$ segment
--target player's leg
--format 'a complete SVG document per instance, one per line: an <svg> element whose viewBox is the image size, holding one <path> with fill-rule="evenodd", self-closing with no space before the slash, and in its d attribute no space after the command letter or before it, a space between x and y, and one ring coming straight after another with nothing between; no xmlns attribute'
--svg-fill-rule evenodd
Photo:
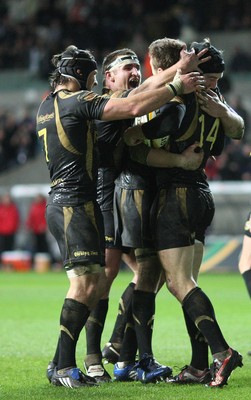
<svg viewBox="0 0 251 400"><path fill-rule="evenodd" d="M111 377L105 369L102 363L101 340L109 304L109 293L113 282L119 271L122 253L121 246L116 246L115 242L113 205L115 171L111 168L100 168L98 172L98 177L97 198L103 215L105 239L105 259L106 263L105 267L106 279L105 290L102 297L96 306L92 311L85 326L86 336L86 355L84 360L84 364L87 374L93 377L100 382L105 382L110 381Z"/></svg>
<svg viewBox="0 0 251 400"><path fill-rule="evenodd" d="M238 266L240 273L242 276L244 281L250 298L251 298L251 213L249 213L247 220L245 224L244 231L242 246L242 248L239 260ZM246 353L250 356L251 356L251 350Z"/></svg>
<svg viewBox="0 0 251 400"><path fill-rule="evenodd" d="M93 377L100 382L106 382L111 380L111 377L105 369L102 363L101 340L109 305L109 293L112 284L119 271L121 259L121 250L113 248L106 248L106 265L105 269L106 277L105 293L92 311L85 326L86 334L86 354L84 362L85 368L88 375Z"/></svg>
<svg viewBox="0 0 251 400"><path fill-rule="evenodd" d="M89 316L90 312L96 305L104 291L105 285L105 272L103 267L104 263L104 246L102 218L96 203L90 202L77 207L62 207L49 205L47 208L47 219L49 223L49 228L51 232L57 240L70 284L61 312L60 319L60 334L56 354L54 371L49 378L47 369L47 377L54 385L58 386L77 387L95 383L95 380L83 374L81 370L77 368L76 361L76 348L79 336ZM78 249L88 248L90 252L83 252ZM100 229L101 237L96 227L97 225ZM85 232L89 232L87 239Z"/></svg>
<svg viewBox="0 0 251 400"><path fill-rule="evenodd" d="M130 348L126 348L127 339L127 335L131 335L131 341L135 330L138 343L139 355L138 372L142 371L141 377L139 372L136 379L146 382L153 382L160 378L171 374L171 369L158 363L154 360L152 348L152 331L155 308L155 297L160 278L160 272L161 268L157 256L156 251L152 250L152 238L150 226L150 210L153 199L153 191L145 189L123 189L123 202L120 202L121 212L123 219L121 226L123 227L121 235L123 241L123 245L135 248L135 253L138 266L138 278L132 298L132 321L128 321L124 339L120 354L119 361L114 370L115 377L120 379L122 374L124 379L122 368L127 368L135 357L135 353L130 352Z"/></svg>
<svg viewBox="0 0 251 400"><path fill-rule="evenodd" d="M194 240L197 227L197 215L201 216L204 215L205 204L209 202L208 195L208 191L204 192L193 188L178 188L174 187L161 193L158 204L158 210L156 222L157 247L159 251L159 256L166 275L166 282L169 290L178 300L182 305L184 311L206 339L211 351L214 360L212 370L213 370L212 379L209 385L213 387L225 385L232 371L238 366L242 366L242 356L237 352L230 348L223 335L216 319L213 306L210 300L202 290L197 285L193 277L193 267L195 252ZM213 214L213 207L209 206L207 211ZM176 229L171 229L174 225Z"/></svg>
<svg viewBox="0 0 251 400"><path fill-rule="evenodd" d="M181 370L180 373L173 377L173 382L180 384L189 383L196 383L203 384L207 383L211 380L211 376L209 367L208 352L208 345L206 340L202 334L186 312L182 306L183 315L187 330L190 340L192 353L191 356L191 360L189 364L184 366ZM200 242L196 242L195 245L194 259L193 270L193 275L194 279L198 284L198 276L203 256L203 251L204 245Z"/></svg>
<svg viewBox="0 0 251 400"><path fill-rule="evenodd" d="M239 262L239 270L243 278L246 285L247 290L250 297L251 299L251 237L249 237L245 235L243 238L242 248L240 257Z"/></svg>
<svg viewBox="0 0 251 400"><path fill-rule="evenodd" d="M136 249L135 252L137 261L139 268L139 274L138 281L135 287L132 298L132 308L133 312L135 329L138 343L139 357L140 358L146 353L153 356L152 343L152 339L155 310L155 298L160 279L162 268L156 253L153 249Z"/></svg>
<svg viewBox="0 0 251 400"><path fill-rule="evenodd" d="M251 296L251 213L250 213L244 227L244 233L241 252L238 266L247 288L250 298Z"/></svg>
<svg viewBox="0 0 251 400"><path fill-rule="evenodd" d="M113 330L109 340L105 345L102 351L102 356L106 361L114 364L118 361L121 347L122 345L126 323L128 310L131 305L132 297L138 274L137 269L138 268L135 257L134 252L130 251L129 253L123 253L122 258L126 265L131 269L134 274L133 278L122 294L120 300L119 299L118 311Z"/></svg>

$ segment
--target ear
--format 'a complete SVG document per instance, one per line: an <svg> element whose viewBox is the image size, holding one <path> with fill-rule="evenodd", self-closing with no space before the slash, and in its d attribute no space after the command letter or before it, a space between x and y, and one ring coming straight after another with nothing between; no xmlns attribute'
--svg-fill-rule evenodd
<svg viewBox="0 0 251 400"><path fill-rule="evenodd" d="M81 70L82 69L77 69L76 72L79 76L83 76L83 74Z"/></svg>
<svg viewBox="0 0 251 400"><path fill-rule="evenodd" d="M113 72L107 71L105 73L106 80L112 82L116 81L115 80Z"/></svg>

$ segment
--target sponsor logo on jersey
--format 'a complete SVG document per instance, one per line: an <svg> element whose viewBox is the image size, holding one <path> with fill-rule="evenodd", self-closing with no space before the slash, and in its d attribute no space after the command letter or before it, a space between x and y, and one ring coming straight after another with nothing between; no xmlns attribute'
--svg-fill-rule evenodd
<svg viewBox="0 0 251 400"><path fill-rule="evenodd" d="M74 257L87 256L97 256L98 254L98 252L94 251L75 251L74 253Z"/></svg>
<svg viewBox="0 0 251 400"><path fill-rule="evenodd" d="M39 124L43 124L48 121L55 118L54 112L50 114L40 115L38 118L38 122Z"/></svg>

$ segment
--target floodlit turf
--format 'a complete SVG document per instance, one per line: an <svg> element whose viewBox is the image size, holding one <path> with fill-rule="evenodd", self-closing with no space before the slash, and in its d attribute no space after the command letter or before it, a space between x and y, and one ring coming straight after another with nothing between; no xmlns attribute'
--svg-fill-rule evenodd
<svg viewBox="0 0 251 400"><path fill-rule="evenodd" d="M68 285L66 275L62 272L55 272L40 274L34 272L24 273L14 273L0 272L0 336L1 344L0 348L1 356L0 399L17 400L35 399L40 400L91 399L104 400L134 399L155 400L223 400L236 399L249 400L251 391L251 358L246 355L247 351L251 349L251 303L241 277L238 273L219 274L215 273L201 274L200 285L209 296L213 302L218 321L229 344L243 354L245 367L236 369L232 375L227 386L222 389L212 389L199 385L194 386L190 385L178 386L162 383L157 385L150 384L144 385L139 382L129 383L110 383L94 388L85 388L72 390L64 387L55 387L49 384L45 377L45 370L48 362L53 355L58 335L58 324L61 307ZM157 298L153 343L154 350L157 360L173 367L175 372L190 361L190 348L185 329L180 305L163 287ZM111 293L108 318L105 327L102 344L108 340L112 329L117 310L118 299L123 290L130 281L131 273L122 271L114 283ZM82 363L85 352L85 335L83 330L80 339L77 352L78 366L82 369ZM112 374L112 365L108 364L107 370Z"/></svg>

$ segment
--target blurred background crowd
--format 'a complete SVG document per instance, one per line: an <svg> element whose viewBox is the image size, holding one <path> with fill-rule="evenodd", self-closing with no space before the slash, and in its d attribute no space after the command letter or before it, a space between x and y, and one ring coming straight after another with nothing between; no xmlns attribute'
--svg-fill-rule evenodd
<svg viewBox="0 0 251 400"><path fill-rule="evenodd" d="M0 7L0 55L0 68L29 68L31 73L47 78L49 67L50 56L70 43L74 43L81 48L89 48L94 51L97 60L101 62L104 55L115 48L126 46L132 47L143 61L148 44L152 39L165 36L175 38L190 35L189 31L202 32L251 29L251 4L249 0L166 0L155 0L154 2L147 0L45 0L41 1L35 0L2 0ZM245 60L236 64L233 58L231 68L235 70L250 70L251 64L251 53L245 53Z"/></svg>
<svg viewBox="0 0 251 400"><path fill-rule="evenodd" d="M6 83L5 73L13 73L19 86L23 80L22 72L31 86L36 86L37 82L44 86L44 93L47 89L48 76L51 71L50 60L53 55L72 43L82 48L87 48L92 50L99 64L101 63L104 55L117 48L130 47L137 53L142 63L143 77L147 76L146 66L148 45L151 41L164 36L183 39L188 44L193 40L200 40L205 31L209 34L242 31L251 32L251 4L249 0L171 0L166 1L130 0L55 0L0 0L0 67L5 85L15 85L8 74ZM233 46L229 55L225 76L221 83L221 89L229 102L246 120L246 132L244 144L228 143L224 157L208 166L209 180L249 180L251 175L250 150L250 113L239 94L233 93L231 75L241 73L251 73L251 49L241 42ZM41 100L31 88L26 103L23 95L22 107L15 105L6 107L4 101L0 105L0 172L16 167L37 156L40 151L35 132L35 116L36 106ZM224 41L222 45L224 51Z"/></svg>

